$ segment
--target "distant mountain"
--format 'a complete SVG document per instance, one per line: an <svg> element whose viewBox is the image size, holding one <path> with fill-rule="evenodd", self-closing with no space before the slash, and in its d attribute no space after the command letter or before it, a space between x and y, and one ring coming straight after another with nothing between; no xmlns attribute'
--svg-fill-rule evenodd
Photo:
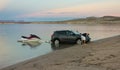
<svg viewBox="0 0 120 70"><path fill-rule="evenodd" d="M68 23L72 23L85 24L98 24L101 23L99 24L104 23L120 23L120 17L114 16L110 16L96 17L92 16L92 17L81 18L77 19L67 20L63 22Z"/></svg>
<svg viewBox="0 0 120 70"><path fill-rule="evenodd" d="M116 21L120 20L120 17L114 16L105 16L101 17L103 20L110 21Z"/></svg>
<svg viewBox="0 0 120 70"><path fill-rule="evenodd" d="M97 17L92 16L92 17L81 18L77 19L67 20L68 21L93 21L97 20L110 21L115 21L120 20L120 17L114 16L109 16Z"/></svg>
<svg viewBox="0 0 120 70"><path fill-rule="evenodd" d="M55 23L60 24L65 24L63 23L73 24L104 24L109 23L107 24L114 23L119 23L120 25L120 17L114 16L108 16L98 17L90 16L92 17L81 18L68 20L62 21L51 21L37 22L24 22L23 20L21 21L7 20L0 20L0 24L6 24L10 23L14 24L12 23L16 24L18 23L21 24L57 24Z"/></svg>

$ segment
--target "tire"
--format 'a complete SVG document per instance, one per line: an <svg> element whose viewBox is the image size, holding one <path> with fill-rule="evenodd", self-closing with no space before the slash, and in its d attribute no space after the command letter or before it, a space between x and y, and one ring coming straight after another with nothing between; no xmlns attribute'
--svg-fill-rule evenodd
<svg viewBox="0 0 120 70"><path fill-rule="evenodd" d="M81 43L81 39L77 39L76 41L76 45L77 44L81 45L82 41Z"/></svg>
<svg viewBox="0 0 120 70"><path fill-rule="evenodd" d="M54 45L57 47L59 47L60 42L61 41L57 39L55 40L54 41Z"/></svg>

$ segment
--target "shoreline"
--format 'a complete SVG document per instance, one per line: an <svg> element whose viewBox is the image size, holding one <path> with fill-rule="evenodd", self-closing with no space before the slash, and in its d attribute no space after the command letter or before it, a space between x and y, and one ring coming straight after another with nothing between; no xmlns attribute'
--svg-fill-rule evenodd
<svg viewBox="0 0 120 70"><path fill-rule="evenodd" d="M12 20L2 20L1 19L0 24L9 24L7 23L12 24L19 24L17 23L22 24L57 24L55 23L62 24L66 24L64 23L71 24L110 24L115 23L115 24L120 22L120 17L118 16L107 16L105 15L101 17L93 16L91 16L83 18L74 18L61 20L51 21L53 20L49 21L30 21L18 20L20 21Z"/></svg>
<svg viewBox="0 0 120 70"><path fill-rule="evenodd" d="M120 66L120 59L119 61L120 56L119 55L120 45L119 41L120 43L120 35L116 36L107 38L94 41L93 41L90 43L85 45L79 46L80 45L75 45L71 47L59 50L54 51L45 55L37 57L38 58L34 58L20 63L18 63L14 65L9 66L5 68L1 69L0 70L98 70L96 69L101 70L109 70L116 69L114 70L120 69L119 64Z"/></svg>
<svg viewBox="0 0 120 70"><path fill-rule="evenodd" d="M97 24L95 25L100 24L119 24L120 22L120 21L107 21L101 22L103 21L99 22L89 22L85 21L87 22L3 22L5 23L0 22L0 24L85 24L94 25Z"/></svg>

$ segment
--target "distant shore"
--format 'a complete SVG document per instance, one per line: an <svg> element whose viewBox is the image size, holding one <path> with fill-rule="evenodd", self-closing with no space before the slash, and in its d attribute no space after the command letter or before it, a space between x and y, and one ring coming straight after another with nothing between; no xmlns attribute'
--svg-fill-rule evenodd
<svg viewBox="0 0 120 70"><path fill-rule="evenodd" d="M119 70L120 68L120 55L119 57L120 53L120 35L117 36L108 38L107 38L91 42L91 43L80 46L81 45L75 45L71 47L55 51L53 51L53 52L46 55L41 56L33 59L16 64L5 68L1 69L0 70Z"/></svg>
<svg viewBox="0 0 120 70"><path fill-rule="evenodd" d="M8 22L7 20L5 21L0 21L0 24L120 24L120 17L114 16L104 16L102 17L90 17L75 19L68 20L58 21L46 21L32 22L23 22L25 21L19 22L20 21L16 22L18 21L14 22L12 21Z"/></svg>
<svg viewBox="0 0 120 70"><path fill-rule="evenodd" d="M0 22L0 24L120 24L120 21L65 21L63 22Z"/></svg>

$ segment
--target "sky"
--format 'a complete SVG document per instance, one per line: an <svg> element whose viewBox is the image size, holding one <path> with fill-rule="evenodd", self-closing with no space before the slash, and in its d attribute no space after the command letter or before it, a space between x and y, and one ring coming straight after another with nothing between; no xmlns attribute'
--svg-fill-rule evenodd
<svg viewBox="0 0 120 70"><path fill-rule="evenodd" d="M83 18L93 16L99 17L104 16L120 16L120 0L0 0L0 20L8 20L23 21L21 20L28 21L59 21L71 19L78 18Z"/></svg>

